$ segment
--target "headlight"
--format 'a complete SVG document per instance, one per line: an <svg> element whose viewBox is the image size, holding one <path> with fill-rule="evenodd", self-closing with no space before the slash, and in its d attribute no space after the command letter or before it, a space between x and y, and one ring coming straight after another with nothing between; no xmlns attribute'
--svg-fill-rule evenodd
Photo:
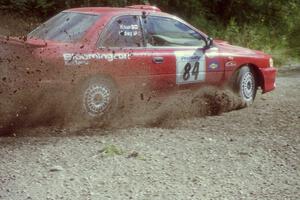
<svg viewBox="0 0 300 200"><path fill-rule="evenodd" d="M274 62L272 58L270 58L269 61L269 65L272 69L274 66Z"/></svg>

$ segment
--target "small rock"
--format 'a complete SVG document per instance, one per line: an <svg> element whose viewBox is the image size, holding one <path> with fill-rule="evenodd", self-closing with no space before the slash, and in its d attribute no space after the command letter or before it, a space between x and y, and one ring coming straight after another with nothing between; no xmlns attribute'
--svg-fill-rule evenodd
<svg viewBox="0 0 300 200"><path fill-rule="evenodd" d="M138 155L138 152L134 152L136 151L133 152L126 157L129 158L134 158L138 157L139 153Z"/></svg>
<svg viewBox="0 0 300 200"><path fill-rule="evenodd" d="M245 152L238 152L239 155L246 156L250 156L249 153Z"/></svg>
<svg viewBox="0 0 300 200"><path fill-rule="evenodd" d="M198 182L197 178L193 178L192 181L193 183L197 183Z"/></svg>
<svg viewBox="0 0 300 200"><path fill-rule="evenodd" d="M65 169L63 167L59 166L53 166L50 170L50 172L55 172L62 171Z"/></svg>

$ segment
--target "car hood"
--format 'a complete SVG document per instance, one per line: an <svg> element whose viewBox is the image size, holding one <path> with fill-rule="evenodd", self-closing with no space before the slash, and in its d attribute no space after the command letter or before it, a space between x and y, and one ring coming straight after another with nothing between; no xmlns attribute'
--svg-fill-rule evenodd
<svg viewBox="0 0 300 200"><path fill-rule="evenodd" d="M222 53L232 54L232 56L245 56L262 57L270 57L269 55L261 51L255 50L254 50L247 48L242 47L229 44L229 42L220 40L214 40L214 44L219 50Z"/></svg>

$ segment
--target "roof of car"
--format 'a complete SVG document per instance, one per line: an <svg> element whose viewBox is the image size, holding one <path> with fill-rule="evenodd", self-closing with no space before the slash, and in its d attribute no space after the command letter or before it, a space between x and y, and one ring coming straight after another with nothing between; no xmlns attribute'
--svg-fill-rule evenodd
<svg viewBox="0 0 300 200"><path fill-rule="evenodd" d="M94 14L98 15L102 14L107 15L140 15L144 10L146 13L146 15L153 14L158 15L164 17L176 18L177 20L184 21L179 18L170 14L163 12L158 8L154 6L146 5L132 5L134 6L129 6L121 8L119 7L86 7L76 8L65 10L71 12L76 12ZM208 37L206 34L200 31L201 33L207 37ZM189 24L187 23L185 22L185 24Z"/></svg>
<svg viewBox="0 0 300 200"><path fill-rule="evenodd" d="M131 13L141 12L145 11L149 13L149 12L154 13L161 13L160 9L154 6L142 5L132 5L134 6L123 7L125 8L115 7L85 7L69 9L67 11L81 12L86 13L95 14L112 13L116 14L119 13L121 14L130 12Z"/></svg>

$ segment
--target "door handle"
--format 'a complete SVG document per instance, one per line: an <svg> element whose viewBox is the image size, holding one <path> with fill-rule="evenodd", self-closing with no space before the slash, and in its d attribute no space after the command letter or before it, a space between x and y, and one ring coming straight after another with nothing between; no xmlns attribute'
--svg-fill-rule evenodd
<svg viewBox="0 0 300 200"><path fill-rule="evenodd" d="M154 57L153 60L154 63L159 64L163 63L164 62L164 58L162 57Z"/></svg>

